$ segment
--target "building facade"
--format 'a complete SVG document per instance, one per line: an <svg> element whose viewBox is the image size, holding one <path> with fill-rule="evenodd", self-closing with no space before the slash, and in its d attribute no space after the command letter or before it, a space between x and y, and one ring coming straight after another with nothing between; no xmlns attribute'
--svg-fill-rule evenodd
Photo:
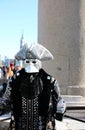
<svg viewBox="0 0 85 130"><path fill-rule="evenodd" d="M38 3L38 42L48 48L54 56L54 60L49 62L43 63L43 68L52 75L56 78L58 79L59 83L61 88L62 94L69 94L84 95L85 97L85 1L83 0L39 0Z"/></svg>

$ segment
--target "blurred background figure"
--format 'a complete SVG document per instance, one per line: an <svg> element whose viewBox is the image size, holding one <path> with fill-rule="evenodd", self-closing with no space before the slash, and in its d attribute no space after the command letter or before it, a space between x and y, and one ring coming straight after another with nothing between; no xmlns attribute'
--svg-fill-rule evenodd
<svg viewBox="0 0 85 130"><path fill-rule="evenodd" d="M20 62L21 61L16 61L15 66L15 73L22 69Z"/></svg>
<svg viewBox="0 0 85 130"><path fill-rule="evenodd" d="M15 72L15 66L13 62L11 62L10 64L11 72L12 70L14 74Z"/></svg>
<svg viewBox="0 0 85 130"><path fill-rule="evenodd" d="M4 74L1 66L0 68L0 80L4 78Z"/></svg>
<svg viewBox="0 0 85 130"><path fill-rule="evenodd" d="M6 89L7 84L7 80L5 74L6 76L6 70L3 70L3 66L0 66L0 97L2 97ZM4 67L4 69L5 69L5 68Z"/></svg>
<svg viewBox="0 0 85 130"><path fill-rule="evenodd" d="M6 66L4 66L2 68L4 78L6 75Z"/></svg>
<svg viewBox="0 0 85 130"><path fill-rule="evenodd" d="M7 80L11 78L12 77L14 73L10 66L7 66L6 69L6 78Z"/></svg>

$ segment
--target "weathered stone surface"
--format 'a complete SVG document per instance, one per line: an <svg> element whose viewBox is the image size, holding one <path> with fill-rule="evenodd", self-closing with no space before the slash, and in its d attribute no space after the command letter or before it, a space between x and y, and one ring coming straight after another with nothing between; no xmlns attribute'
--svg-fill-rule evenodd
<svg viewBox="0 0 85 130"><path fill-rule="evenodd" d="M85 1L83 0L52 0L39 0L38 7L38 41L41 45L42 44L50 50L54 56L54 61L52 61L48 63L47 62L43 63L43 67L51 74L56 78L58 79L60 86L72 86L79 85L80 89L81 87L85 88Z"/></svg>

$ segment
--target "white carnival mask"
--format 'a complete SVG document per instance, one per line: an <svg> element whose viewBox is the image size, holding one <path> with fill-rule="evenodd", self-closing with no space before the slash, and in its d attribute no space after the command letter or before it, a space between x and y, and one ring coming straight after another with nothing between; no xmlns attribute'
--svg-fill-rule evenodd
<svg viewBox="0 0 85 130"><path fill-rule="evenodd" d="M28 73L32 73L39 72L40 67L41 69L41 64L39 60L35 59L26 59L24 62L23 67L24 67L26 72Z"/></svg>

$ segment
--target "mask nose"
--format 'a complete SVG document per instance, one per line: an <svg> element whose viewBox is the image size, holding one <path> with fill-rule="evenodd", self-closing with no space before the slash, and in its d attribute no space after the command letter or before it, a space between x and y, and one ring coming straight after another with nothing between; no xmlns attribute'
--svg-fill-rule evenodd
<svg viewBox="0 0 85 130"><path fill-rule="evenodd" d="M33 65L32 60L31 62L30 60L29 65Z"/></svg>

